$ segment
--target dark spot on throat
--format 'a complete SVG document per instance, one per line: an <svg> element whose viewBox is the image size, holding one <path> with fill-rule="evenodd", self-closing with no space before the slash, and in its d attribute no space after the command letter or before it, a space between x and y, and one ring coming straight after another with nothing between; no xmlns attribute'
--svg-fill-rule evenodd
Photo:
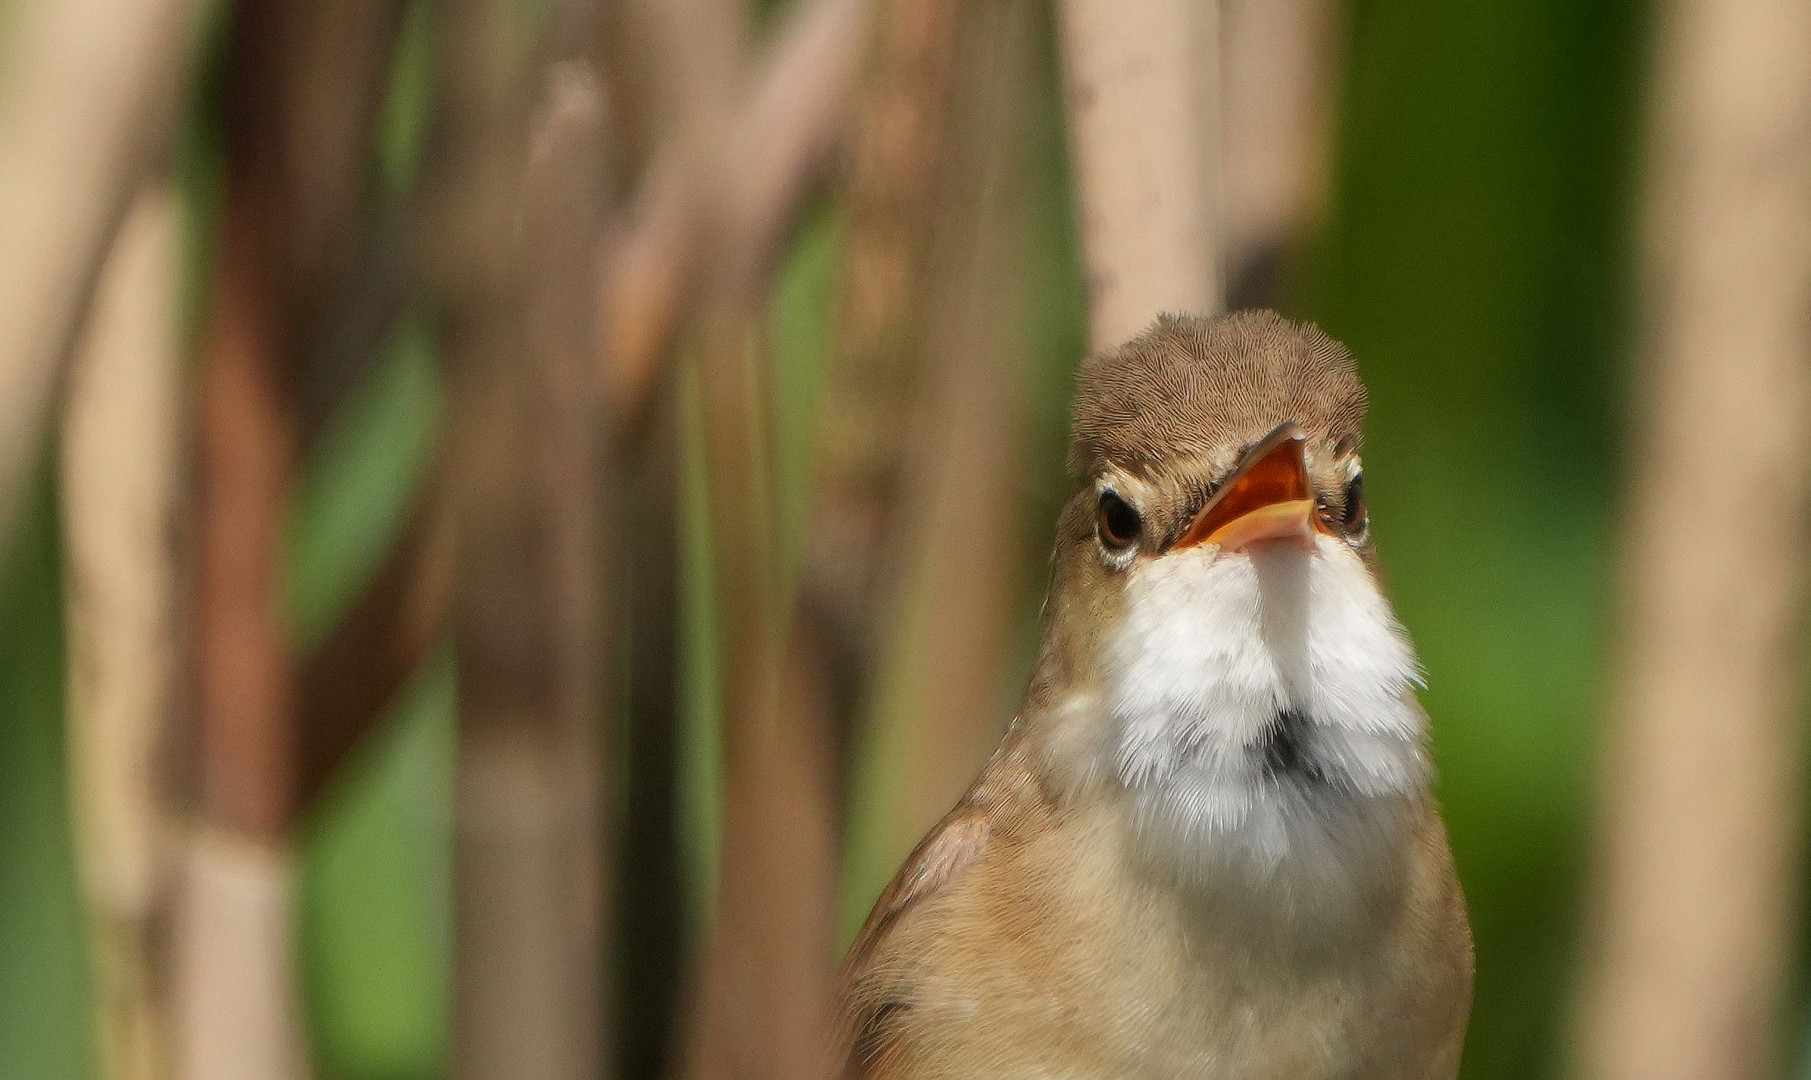
<svg viewBox="0 0 1811 1080"><path fill-rule="evenodd" d="M1263 773L1266 779L1279 782L1289 780L1311 783L1318 783L1326 779L1321 766L1310 757L1305 746L1310 720L1297 709L1286 709L1279 712L1265 732L1258 748L1262 756Z"/></svg>

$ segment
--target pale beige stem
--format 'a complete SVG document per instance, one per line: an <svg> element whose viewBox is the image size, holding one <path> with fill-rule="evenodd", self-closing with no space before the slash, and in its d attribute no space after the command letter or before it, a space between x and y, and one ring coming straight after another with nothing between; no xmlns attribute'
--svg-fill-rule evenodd
<svg viewBox="0 0 1811 1080"><path fill-rule="evenodd" d="M181 84L192 16L189 0L32 0L8 29L6 56L0 60L0 266L0 310L8 313L0 341L0 541L9 533L21 480L37 460L43 420L57 375L114 232L138 183L148 154L161 152Z"/></svg>
<svg viewBox="0 0 1811 1080"><path fill-rule="evenodd" d="M1118 344L1151 324L1160 312L1210 313L1222 307L1223 280L1220 264L1220 84L1218 0L1061 0L1059 7L1072 166L1075 177L1088 285L1089 341L1096 350Z"/></svg>
<svg viewBox="0 0 1811 1080"><path fill-rule="evenodd" d="M1633 482L1621 569L1623 638L1603 763L1606 787L1594 919L1589 937L1577 1061L1579 1075L1602 1080L1758 1080L1780 1074L1782 1009L1795 948L1801 857L1801 685L1807 509L1811 499L1811 62L1811 7L1800 0L1675 0L1662 7L1644 226L1644 296Z"/></svg>
<svg viewBox="0 0 1811 1080"><path fill-rule="evenodd" d="M179 962L174 966L172 1000L181 1021L176 1033L176 1076L182 1080L305 1080L309 1073L295 970L294 853L287 847L223 829L203 828L187 838L181 854L177 885L181 895L171 930L171 947Z"/></svg>
<svg viewBox="0 0 1811 1080"><path fill-rule="evenodd" d="M181 372L177 318L180 237L175 193L163 184L139 194L101 274L86 328L72 359L61 433L60 477L67 604L69 763L79 865L95 972L96 1008L104 1074L110 1080L162 1080L169 1075L167 1020L154 935L168 899L168 779L164 769L178 660L176 633L177 563L173 547L181 473Z"/></svg>

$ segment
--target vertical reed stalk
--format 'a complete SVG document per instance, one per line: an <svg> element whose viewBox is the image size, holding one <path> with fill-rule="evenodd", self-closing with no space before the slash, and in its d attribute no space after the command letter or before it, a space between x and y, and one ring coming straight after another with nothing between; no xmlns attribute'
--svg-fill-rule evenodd
<svg viewBox="0 0 1811 1080"><path fill-rule="evenodd" d="M1674 0L1662 6L1644 214L1644 289L1632 482L1621 567L1623 636L1606 747L1596 907L1589 937L1577 1061L1579 1075L1600 1080L1753 1080L1780 1074L1783 1013L1794 947L1802 849L1802 648L1811 481L1811 240L1811 8L1797 0Z"/></svg>

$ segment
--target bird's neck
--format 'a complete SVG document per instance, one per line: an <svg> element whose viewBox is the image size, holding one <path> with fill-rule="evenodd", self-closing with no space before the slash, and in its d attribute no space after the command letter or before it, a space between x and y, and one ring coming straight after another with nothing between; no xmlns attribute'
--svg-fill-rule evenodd
<svg viewBox="0 0 1811 1080"><path fill-rule="evenodd" d="M1279 546L1247 557L1188 552L1165 556L1128 571L1119 619L1102 637L1069 694L1049 697L1054 710L1069 710L1068 734L1050 741L1065 768L1126 814L1132 843L1145 862L1199 888L1244 890L1261 903L1317 903L1317 889L1336 907L1345 892L1378 888L1423 815L1429 781L1423 716L1412 694L1419 674L1411 646L1363 563L1338 540L1322 537L1313 552Z"/></svg>

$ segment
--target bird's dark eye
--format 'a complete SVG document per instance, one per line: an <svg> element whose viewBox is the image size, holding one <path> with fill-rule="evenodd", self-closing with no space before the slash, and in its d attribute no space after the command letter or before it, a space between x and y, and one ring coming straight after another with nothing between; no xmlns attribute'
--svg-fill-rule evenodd
<svg viewBox="0 0 1811 1080"><path fill-rule="evenodd" d="M1137 511L1114 492L1106 491L1100 495L1097 512L1097 532L1102 543L1111 550L1119 551L1127 548L1138 539L1142 526L1141 518Z"/></svg>
<svg viewBox="0 0 1811 1080"><path fill-rule="evenodd" d="M1368 525L1368 512L1364 495L1362 471L1355 474L1348 484L1345 494L1341 521L1341 525L1348 537L1357 538L1364 533Z"/></svg>

